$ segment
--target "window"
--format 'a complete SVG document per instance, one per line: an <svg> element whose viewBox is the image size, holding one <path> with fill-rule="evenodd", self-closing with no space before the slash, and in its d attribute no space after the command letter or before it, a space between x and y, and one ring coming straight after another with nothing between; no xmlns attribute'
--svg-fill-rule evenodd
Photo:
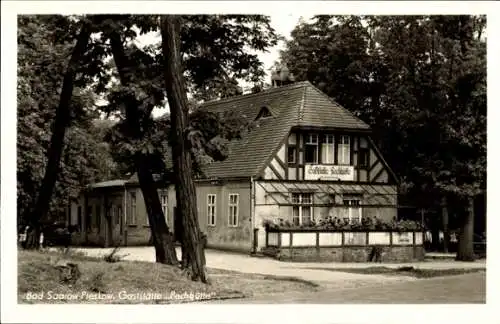
<svg viewBox="0 0 500 324"><path fill-rule="evenodd" d="M118 206L117 209L117 225L120 225L120 234L123 234L122 217L123 217L122 212L122 206Z"/></svg>
<svg viewBox="0 0 500 324"><path fill-rule="evenodd" d="M349 165L350 163L350 137L348 136L340 136L339 140L338 153L338 164Z"/></svg>
<svg viewBox="0 0 500 324"><path fill-rule="evenodd" d="M98 232L100 232L101 224L101 220L100 205L96 205L95 207L96 209L96 213L95 211L96 217L96 225L98 229Z"/></svg>
<svg viewBox="0 0 500 324"><path fill-rule="evenodd" d="M136 225L136 194L135 192L131 192L130 195L130 215L129 224L132 225Z"/></svg>
<svg viewBox="0 0 500 324"><path fill-rule="evenodd" d="M362 211L360 199L359 197L348 197L343 199L343 203L344 205L342 218L350 223L360 223L361 221L362 215Z"/></svg>
<svg viewBox="0 0 500 324"><path fill-rule="evenodd" d="M92 227L92 210L93 206L87 206L86 224L87 231L88 229L89 231Z"/></svg>
<svg viewBox="0 0 500 324"><path fill-rule="evenodd" d="M208 219L207 222L209 226L215 226L216 220L216 195L214 194L208 194L207 197L207 215Z"/></svg>
<svg viewBox="0 0 500 324"><path fill-rule="evenodd" d="M364 168L370 167L369 166L369 150L366 148L361 148L359 149L358 162L358 166Z"/></svg>
<svg viewBox="0 0 500 324"><path fill-rule="evenodd" d="M266 106L262 107L259 113L256 118L256 120L263 118L267 118L272 116L271 112L270 111Z"/></svg>
<svg viewBox="0 0 500 324"><path fill-rule="evenodd" d="M288 163L291 164L295 164L296 162L296 147L294 146L289 146L288 149Z"/></svg>
<svg viewBox="0 0 500 324"><path fill-rule="evenodd" d="M296 225L308 224L313 220L312 209L312 193L292 193L292 216L293 224Z"/></svg>
<svg viewBox="0 0 500 324"><path fill-rule="evenodd" d="M334 136L332 135L325 135L323 139L323 141L321 145L321 162L325 164L334 164Z"/></svg>
<svg viewBox="0 0 500 324"><path fill-rule="evenodd" d="M166 221L168 224L168 196L166 194L162 194L161 197L161 202L162 210Z"/></svg>
<svg viewBox="0 0 500 324"><path fill-rule="evenodd" d="M316 134L308 134L307 136L306 134L305 149L305 163L310 163L317 164L318 162L318 135Z"/></svg>
<svg viewBox="0 0 500 324"><path fill-rule="evenodd" d="M237 194L229 194L229 222L229 226L235 227L238 226L239 200L239 195Z"/></svg>
<svg viewBox="0 0 500 324"><path fill-rule="evenodd" d="M81 230L83 231L82 214L82 207L80 206L78 206L77 211L77 223L80 229Z"/></svg>

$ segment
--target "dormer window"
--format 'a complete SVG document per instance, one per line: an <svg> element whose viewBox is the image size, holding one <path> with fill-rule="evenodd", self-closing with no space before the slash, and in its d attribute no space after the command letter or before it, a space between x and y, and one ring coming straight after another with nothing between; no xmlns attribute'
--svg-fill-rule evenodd
<svg viewBox="0 0 500 324"><path fill-rule="evenodd" d="M260 111L256 118L256 120L272 117L272 115L268 107L264 106L263 106Z"/></svg>

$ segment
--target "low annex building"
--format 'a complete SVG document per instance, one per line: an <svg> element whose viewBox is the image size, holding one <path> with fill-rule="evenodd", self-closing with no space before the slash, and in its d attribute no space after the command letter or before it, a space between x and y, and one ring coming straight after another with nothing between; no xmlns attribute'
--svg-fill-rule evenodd
<svg viewBox="0 0 500 324"><path fill-rule="evenodd" d="M230 143L228 159L212 163L205 168L206 179L196 180L197 205L201 230L206 233L209 247L239 250L248 252L265 246L265 230L263 224L265 220L282 220L299 225L327 217L336 217L357 223L366 216L389 220L397 216L397 179L375 145L370 127L308 82L298 82L255 93L204 103L201 108L220 113L231 110L255 124L245 137ZM121 245L142 245L150 243L150 231L143 199L136 176L126 180L117 180L92 184L71 207L69 222L81 226L81 233L75 237L76 243L106 246ZM175 235L177 222L174 184L158 177L159 195L168 226Z"/></svg>

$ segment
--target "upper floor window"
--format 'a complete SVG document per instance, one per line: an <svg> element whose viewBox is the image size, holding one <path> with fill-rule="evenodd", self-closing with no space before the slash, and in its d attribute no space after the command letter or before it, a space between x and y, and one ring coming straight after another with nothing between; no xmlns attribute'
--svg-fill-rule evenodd
<svg viewBox="0 0 500 324"><path fill-rule="evenodd" d="M296 162L296 147L294 146L288 146L288 163L291 164L295 164Z"/></svg>
<svg viewBox="0 0 500 324"><path fill-rule="evenodd" d="M305 163L310 163L317 164L318 162L318 135L316 134L307 134L305 138Z"/></svg>
<svg viewBox="0 0 500 324"><path fill-rule="evenodd" d="M358 160L358 166L361 167L365 168L369 167L369 149L365 148L361 148L359 149Z"/></svg>
<svg viewBox="0 0 500 324"><path fill-rule="evenodd" d="M338 164L349 165L351 161L350 160L350 138L349 136L341 135L343 136L339 136L338 151L337 161L338 159Z"/></svg>
<svg viewBox="0 0 500 324"><path fill-rule="evenodd" d="M321 162L325 164L334 164L334 136L332 135L324 135L323 140L321 146Z"/></svg>

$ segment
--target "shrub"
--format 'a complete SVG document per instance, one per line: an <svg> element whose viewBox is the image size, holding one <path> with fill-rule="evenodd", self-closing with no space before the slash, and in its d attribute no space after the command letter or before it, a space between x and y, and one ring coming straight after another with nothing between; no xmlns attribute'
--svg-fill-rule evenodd
<svg viewBox="0 0 500 324"><path fill-rule="evenodd" d="M280 229L320 229L331 230L352 231L350 230L359 231L373 231L377 230L384 231L397 231L401 232L408 231L418 231L423 230L423 226L418 222L410 220L399 220L394 219L390 221L384 221L377 218L366 217L362 218L361 222L350 223L348 219L341 219L337 217L326 217L316 222L312 221L303 224L298 227L287 220L280 219L277 223L271 220L265 220L263 224L265 228Z"/></svg>

